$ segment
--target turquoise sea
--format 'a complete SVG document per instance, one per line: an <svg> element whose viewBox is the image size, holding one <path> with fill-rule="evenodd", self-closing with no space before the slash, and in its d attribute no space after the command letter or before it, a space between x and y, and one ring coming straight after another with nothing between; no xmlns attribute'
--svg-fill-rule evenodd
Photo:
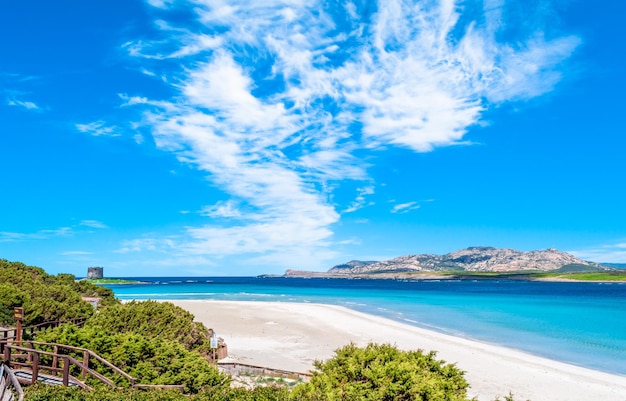
<svg viewBox="0 0 626 401"><path fill-rule="evenodd" d="M511 281L503 280L430 280L408 281L384 280L270 278L248 277L208 277L152 278L140 277L135 279L149 283L138 285L110 285L118 298L125 300L174 300L230 300L253 301L308 302L338 305L445 333L514 348L545 357L608 372L626 375L626 283L577 283Z"/></svg>

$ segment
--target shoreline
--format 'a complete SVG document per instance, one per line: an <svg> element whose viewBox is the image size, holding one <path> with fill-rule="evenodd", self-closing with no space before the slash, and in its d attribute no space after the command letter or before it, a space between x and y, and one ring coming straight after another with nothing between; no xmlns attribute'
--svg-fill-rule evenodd
<svg viewBox="0 0 626 401"><path fill-rule="evenodd" d="M626 376L603 372L540 357L516 350L441 333L333 305L305 303L201 300L176 300L169 301L189 311L208 328L213 328L228 346L229 356L225 361L254 365L305 373L313 367L313 360L331 358L334 350L351 342L361 346L371 342L395 344L401 349L437 350L437 358L453 363L466 372L465 376L470 385L468 395L482 401L492 401L497 397L503 397L512 392L516 400L547 401L583 401L599 399L610 401L626 401Z"/></svg>

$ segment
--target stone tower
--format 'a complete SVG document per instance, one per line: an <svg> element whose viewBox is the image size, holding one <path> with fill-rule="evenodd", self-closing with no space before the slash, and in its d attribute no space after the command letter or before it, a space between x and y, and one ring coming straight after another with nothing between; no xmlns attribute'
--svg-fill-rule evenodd
<svg viewBox="0 0 626 401"><path fill-rule="evenodd" d="M103 278L103 267L88 267L88 270L87 279L99 279Z"/></svg>

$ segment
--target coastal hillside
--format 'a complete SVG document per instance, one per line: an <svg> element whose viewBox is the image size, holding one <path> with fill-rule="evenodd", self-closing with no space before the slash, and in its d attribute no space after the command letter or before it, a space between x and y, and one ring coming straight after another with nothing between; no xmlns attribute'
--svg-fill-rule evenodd
<svg viewBox="0 0 626 401"><path fill-rule="evenodd" d="M585 261L565 252L553 248L526 252L507 248L483 247L471 247L443 255L427 254L420 254L401 256L387 261L361 261L355 260L332 267L325 273L310 273L315 276L339 276L394 273L429 272L461 271L474 272L522 272L527 271L575 273L575 272L612 270L611 268L594 262ZM307 272L288 270L286 276L297 276Z"/></svg>
<svg viewBox="0 0 626 401"><path fill-rule="evenodd" d="M358 274L384 272L430 271L459 270L475 272L548 271L558 270L567 271L598 270L608 270L608 268L597 263L585 261L565 252L553 248L527 252L504 248L484 247L470 247L465 249L449 253L444 255L422 254L401 256L387 261L371 262L362 262L354 261L331 268L327 273L336 274Z"/></svg>

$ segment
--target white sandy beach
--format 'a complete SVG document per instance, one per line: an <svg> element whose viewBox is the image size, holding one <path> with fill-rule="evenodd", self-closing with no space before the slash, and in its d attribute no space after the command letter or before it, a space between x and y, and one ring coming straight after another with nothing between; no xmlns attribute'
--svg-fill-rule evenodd
<svg viewBox="0 0 626 401"><path fill-rule="evenodd" d="M193 313L198 321L215 330L227 343L230 361L306 373L312 369L314 360L331 358L334 350L350 342L365 346L368 342L391 343L403 349L437 350L439 358L456 365L466 372L466 378L470 384L469 394L481 401L492 401L498 396L502 397L512 392L516 400L551 401L626 401L626 376L609 374L534 356L520 351L446 335L340 307L316 304L219 301L170 301Z"/></svg>

